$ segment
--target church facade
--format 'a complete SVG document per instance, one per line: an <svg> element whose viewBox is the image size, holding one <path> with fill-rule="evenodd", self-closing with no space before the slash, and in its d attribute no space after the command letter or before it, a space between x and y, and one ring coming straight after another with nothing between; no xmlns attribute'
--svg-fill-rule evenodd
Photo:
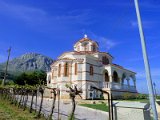
<svg viewBox="0 0 160 120"><path fill-rule="evenodd" d="M58 58L51 66L51 71L47 73L47 86L53 88L59 88L60 90L60 98L65 99L69 98L69 94L65 91L67 91L66 84L68 84L72 86L76 85L78 89L82 90L82 94L81 94L83 99L91 99L98 98L102 97L102 93L98 91L90 89L92 85L93 86L107 91L113 95L114 96L120 96L124 93L128 92L133 93L137 93L136 86L136 76L135 78L136 73L130 70L126 69L119 65L113 63L113 56L106 52L100 52L98 43L90 39L85 35L84 38L80 39L79 41L75 43L73 51L64 53L60 56Z"/></svg>

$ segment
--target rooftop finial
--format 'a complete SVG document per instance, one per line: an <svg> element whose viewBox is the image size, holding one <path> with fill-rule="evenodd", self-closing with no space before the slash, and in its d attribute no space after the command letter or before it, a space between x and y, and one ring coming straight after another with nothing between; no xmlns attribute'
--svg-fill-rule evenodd
<svg viewBox="0 0 160 120"><path fill-rule="evenodd" d="M84 34L84 38L87 38L87 34Z"/></svg>

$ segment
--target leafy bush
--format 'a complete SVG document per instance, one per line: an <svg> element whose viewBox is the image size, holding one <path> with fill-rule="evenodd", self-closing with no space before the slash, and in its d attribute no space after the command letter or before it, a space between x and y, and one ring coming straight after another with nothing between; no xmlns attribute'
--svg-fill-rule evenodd
<svg viewBox="0 0 160 120"><path fill-rule="evenodd" d="M132 93L130 93L126 92L128 93L124 93L122 99L127 100L131 99L135 99L136 97L136 95Z"/></svg>
<svg viewBox="0 0 160 120"><path fill-rule="evenodd" d="M102 93L100 96L100 100L104 100L104 97Z"/></svg>
<svg viewBox="0 0 160 120"><path fill-rule="evenodd" d="M136 99L147 99L148 95L146 94L137 94Z"/></svg>
<svg viewBox="0 0 160 120"><path fill-rule="evenodd" d="M34 72L29 72L25 73L25 72L21 74L15 78L14 82L19 85L25 85L26 84L31 85L42 84L46 84L46 73L42 71L32 71Z"/></svg>
<svg viewBox="0 0 160 120"><path fill-rule="evenodd" d="M147 99L148 95L146 94L140 94L130 93L126 92L128 93L124 93L122 99L126 100L137 99Z"/></svg>
<svg viewBox="0 0 160 120"><path fill-rule="evenodd" d="M160 96L156 96L157 99L160 99Z"/></svg>

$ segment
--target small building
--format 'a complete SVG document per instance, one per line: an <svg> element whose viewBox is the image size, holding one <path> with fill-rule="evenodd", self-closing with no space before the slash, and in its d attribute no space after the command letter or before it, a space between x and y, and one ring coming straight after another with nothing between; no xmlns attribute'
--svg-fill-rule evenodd
<svg viewBox="0 0 160 120"><path fill-rule="evenodd" d="M70 84L72 86L77 85L77 88L82 90L82 98L85 99L98 98L102 97L102 93L99 93L101 92L95 90L91 90L91 86L92 86L105 90L109 92L112 92L113 96L120 96L124 93L126 92L137 93L136 86L136 79L135 75L136 73L130 70L126 69L119 65L113 63L113 56L106 52L100 52L99 49L99 44L96 42L92 40L85 35L84 38L81 39L75 43L73 51L63 53L51 66L51 71L47 73L47 86L50 87L55 88L59 88L60 90L60 97L63 99L69 98L69 94L66 92L67 88L66 89L66 84Z"/></svg>

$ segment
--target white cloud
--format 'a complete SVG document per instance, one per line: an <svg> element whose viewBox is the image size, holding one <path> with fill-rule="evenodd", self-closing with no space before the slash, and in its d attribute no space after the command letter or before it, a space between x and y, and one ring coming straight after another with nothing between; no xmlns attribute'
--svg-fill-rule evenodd
<svg viewBox="0 0 160 120"><path fill-rule="evenodd" d="M1 1L0 2L0 14L8 15L9 16L14 18L19 19L27 23L34 25L47 25L54 24L54 26L56 26L65 24L89 24L95 22L92 20L90 20L91 16L92 10L88 9L79 10L77 9L70 11L69 10L62 14L50 14L46 11L42 9L34 7L22 5L16 4L11 4Z"/></svg>
<svg viewBox="0 0 160 120"><path fill-rule="evenodd" d="M152 69L151 70L151 74L152 78L158 78L159 77L160 79L160 69L158 68L154 68ZM142 79L146 78L145 70L137 70L137 78L141 79L144 78Z"/></svg>
<svg viewBox="0 0 160 120"><path fill-rule="evenodd" d="M21 19L25 21L40 20L46 16L47 14L46 12L42 10L37 8L29 7L21 5L9 4L5 2L1 1L0 4L1 9L0 12L2 14L8 15L13 17Z"/></svg>
<svg viewBox="0 0 160 120"><path fill-rule="evenodd" d="M158 21L146 21L142 20L143 27L146 28L151 28L155 26L157 23L158 25ZM137 28L138 26L138 22L133 20L134 21L130 21L131 27L133 28Z"/></svg>
<svg viewBox="0 0 160 120"><path fill-rule="evenodd" d="M118 45L119 43L114 41L114 40L109 39L103 36L101 36L97 35L92 32L88 32L90 33L92 38L96 40L94 41L97 41L99 44L100 48L106 51L107 51Z"/></svg>
<svg viewBox="0 0 160 120"><path fill-rule="evenodd" d="M143 56L139 57L137 57L128 59L128 61L132 62L143 61ZM148 57L149 60L156 59L154 58L159 58L160 57L159 53L158 55L153 55Z"/></svg>
<svg viewBox="0 0 160 120"><path fill-rule="evenodd" d="M103 37L98 37L97 40L98 41L101 43L101 47L107 49L105 50L109 50L117 45L117 43L110 39Z"/></svg>

